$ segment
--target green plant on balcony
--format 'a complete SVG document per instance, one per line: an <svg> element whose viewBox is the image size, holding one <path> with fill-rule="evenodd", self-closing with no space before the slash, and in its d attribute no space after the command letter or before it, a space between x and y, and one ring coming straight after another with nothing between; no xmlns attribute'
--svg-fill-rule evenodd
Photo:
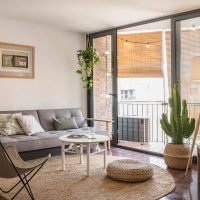
<svg viewBox="0 0 200 200"><path fill-rule="evenodd" d="M186 139L187 139L191 136L195 128L195 120L194 118L190 119L188 115L187 103L186 100L182 100L182 106L179 92L178 88L178 84L174 84L173 88L172 89L172 96L169 100L170 109L170 120L168 120L167 116L164 112L162 115L162 119L160 120L161 126L164 131L168 136L172 138L172 143L175 144L183 144L184 137Z"/></svg>
<svg viewBox="0 0 200 200"><path fill-rule="evenodd" d="M77 52L78 64L80 65L80 69L79 69L75 72L78 73L81 77L81 79L83 83L83 87L88 89L92 88L93 84L92 73L94 66L99 63L100 60L97 52L95 48L94 48L89 45L83 50L78 50Z"/></svg>
<svg viewBox="0 0 200 200"><path fill-rule="evenodd" d="M178 85L177 83L173 86L172 90L172 94L170 100L169 98L170 114L170 120L168 120L167 116L164 112L162 115L162 119L160 120L161 126L163 130L168 136L172 138L172 143L170 143L166 144L163 155L164 155L164 160L168 167L175 169L186 169L188 160L190 153L190 146L186 144L184 144L184 138L187 139L192 135L195 128L195 120L194 118L190 119L188 113L187 104L186 100L182 100L182 104L181 101L180 94L178 89ZM191 167L191 162L190 165Z"/></svg>

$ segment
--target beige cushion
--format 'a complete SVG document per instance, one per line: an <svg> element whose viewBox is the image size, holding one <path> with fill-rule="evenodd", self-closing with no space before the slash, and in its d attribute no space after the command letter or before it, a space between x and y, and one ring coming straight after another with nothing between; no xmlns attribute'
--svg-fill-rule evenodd
<svg viewBox="0 0 200 200"><path fill-rule="evenodd" d="M36 120L34 116L30 115L20 115L22 116L18 116L17 119L20 125L23 129L26 134L28 135L32 135L36 133L42 132L43 133L45 132L43 128L41 126Z"/></svg>
<svg viewBox="0 0 200 200"><path fill-rule="evenodd" d="M153 174L153 169L151 165L147 163L134 160L130 159L120 159L122 160L117 160L112 162L108 164L107 169L107 175L114 179L124 181L132 182L136 182L145 181L151 178Z"/></svg>
<svg viewBox="0 0 200 200"><path fill-rule="evenodd" d="M15 135L20 134L24 134L24 132L22 128L20 126L17 120L17 117L21 115L21 113L18 113L14 114L0 114L0 135L7 136Z"/></svg>

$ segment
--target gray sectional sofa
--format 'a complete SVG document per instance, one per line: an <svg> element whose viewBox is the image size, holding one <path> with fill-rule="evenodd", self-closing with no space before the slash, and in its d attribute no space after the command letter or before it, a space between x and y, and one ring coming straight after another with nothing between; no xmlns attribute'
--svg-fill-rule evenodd
<svg viewBox="0 0 200 200"><path fill-rule="evenodd" d="M10 146L11 145L16 147L19 152L24 152L36 150L47 149L56 147L60 147L59 135L60 136L70 134L75 131L76 132L80 132L80 130L84 132L88 132L88 129L86 121L80 108L67 108L65 109L57 109L39 110L35 110L13 111L0 111L0 113L19 113L19 112L25 115L33 115L35 118L41 125L45 131L45 133L38 133L31 136L25 135L3 136L0 137L1 142L6 146ZM71 117L71 116L75 117L76 122L78 126L78 129L57 131L54 127L53 124L53 118ZM111 133L110 135L106 130L95 129L96 134L106 135L110 137L111 137Z"/></svg>

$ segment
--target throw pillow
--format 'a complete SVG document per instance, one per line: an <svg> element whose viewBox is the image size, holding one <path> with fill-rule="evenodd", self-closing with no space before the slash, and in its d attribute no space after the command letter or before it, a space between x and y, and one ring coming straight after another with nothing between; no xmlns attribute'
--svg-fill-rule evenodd
<svg viewBox="0 0 200 200"><path fill-rule="evenodd" d="M21 115L21 113L18 113L14 114L0 114L0 135L6 136L10 136L20 134L24 134L24 132L22 128L20 126L17 120L17 117Z"/></svg>
<svg viewBox="0 0 200 200"><path fill-rule="evenodd" d="M43 128L41 126L36 120L34 116L30 115L20 115L22 116L18 116L17 119L19 123L23 129L25 133L25 134L30 135L32 135L36 133L43 132L43 133L45 132Z"/></svg>
<svg viewBox="0 0 200 200"><path fill-rule="evenodd" d="M70 117L72 118L65 118L53 119L53 123L55 127L56 130L62 130L73 129L77 129L78 127L74 117Z"/></svg>

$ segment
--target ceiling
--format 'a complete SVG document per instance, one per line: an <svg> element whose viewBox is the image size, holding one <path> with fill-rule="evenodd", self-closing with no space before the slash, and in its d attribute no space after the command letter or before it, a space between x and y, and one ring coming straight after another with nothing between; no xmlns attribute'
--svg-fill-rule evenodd
<svg viewBox="0 0 200 200"><path fill-rule="evenodd" d="M8 19L34 23L43 24L76 32L87 33L93 32L118 26L145 20L177 13L184 11L200 8L200 0L152 0L154 1L146 0L0 0L0 18L4 18Z"/></svg>

